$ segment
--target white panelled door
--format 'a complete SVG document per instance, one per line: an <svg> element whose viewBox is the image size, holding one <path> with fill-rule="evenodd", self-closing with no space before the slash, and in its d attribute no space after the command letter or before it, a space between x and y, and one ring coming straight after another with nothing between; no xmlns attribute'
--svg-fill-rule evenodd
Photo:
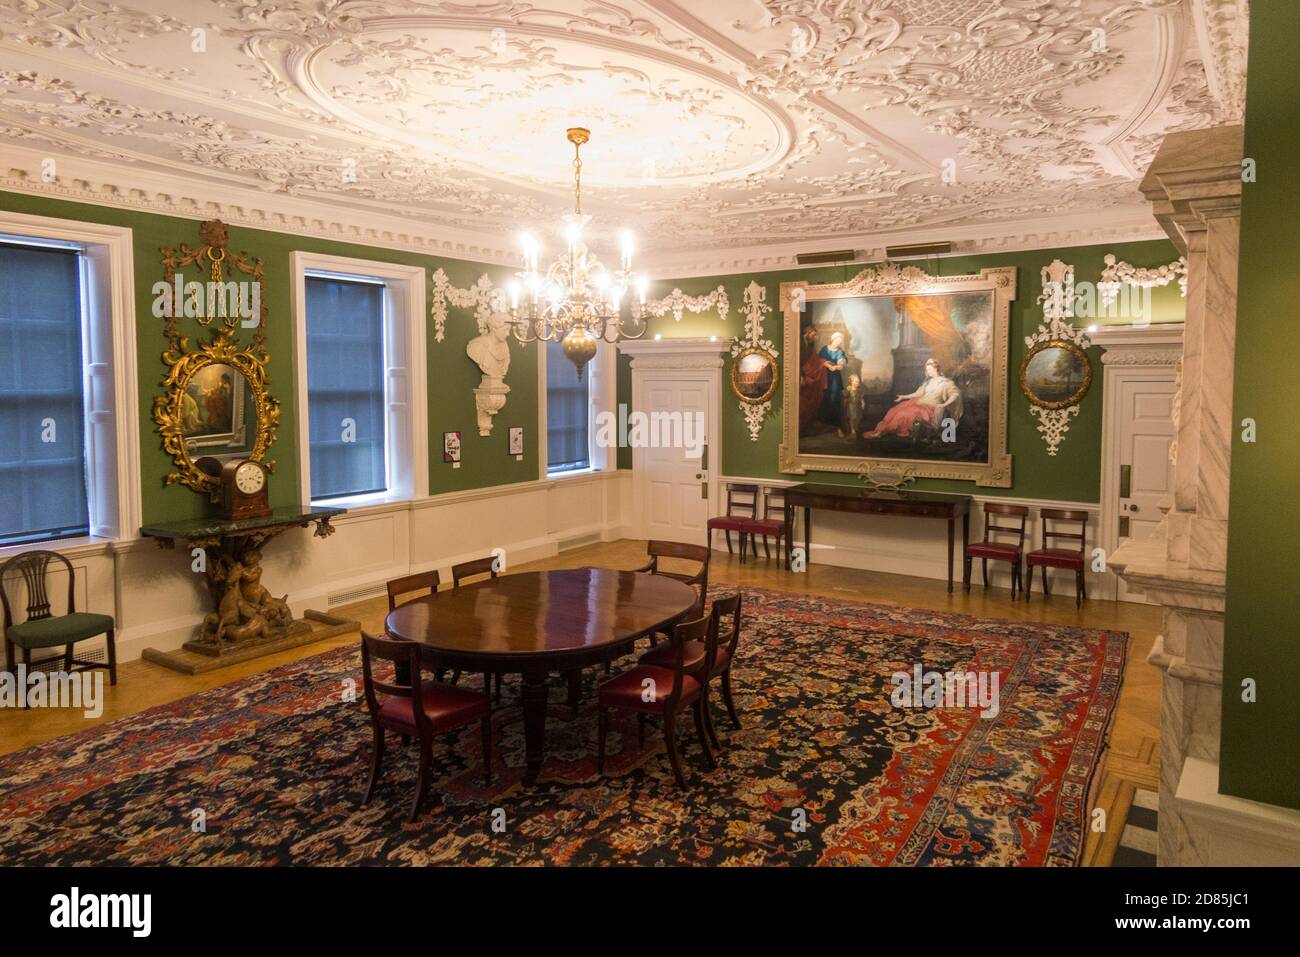
<svg viewBox="0 0 1300 957"><path fill-rule="evenodd" d="M1176 386L1170 374L1156 374L1148 378L1126 378L1118 383L1119 422L1118 445L1119 468L1116 543L1147 538L1163 518L1160 505L1171 500L1173 468L1168 454L1175 435L1172 413ZM1120 580L1118 598L1141 602L1141 597L1127 593L1125 583Z"/></svg>
<svg viewBox="0 0 1300 957"><path fill-rule="evenodd" d="M707 543L707 520L718 513L718 484L714 479L720 469L719 422L723 359L727 344L713 339L632 340L619 343L619 350L632 357L632 407L629 411L628 439L633 445L633 511L638 535L643 538L699 544ZM637 431L631 420L637 416L650 423L637 441Z"/></svg>
<svg viewBox="0 0 1300 957"><path fill-rule="evenodd" d="M696 456L682 442L664 447L649 447L642 450L640 483L645 538L704 544L706 539L706 524L710 515L707 461L708 453ZM699 380L655 380L646 383L643 392L645 404L640 410L648 414L651 424L662 423L646 431L654 438L667 439L674 433L684 437L689 415L705 425L704 441L707 445L711 397L706 382Z"/></svg>

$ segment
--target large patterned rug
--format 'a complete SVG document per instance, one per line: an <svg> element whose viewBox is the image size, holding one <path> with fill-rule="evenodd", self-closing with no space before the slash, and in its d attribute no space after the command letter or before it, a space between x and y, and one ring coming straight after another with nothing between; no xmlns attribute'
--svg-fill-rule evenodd
<svg viewBox="0 0 1300 957"><path fill-rule="evenodd" d="M1087 817L1087 795L1118 698L1128 638L1123 633L985 619L750 589L734 681L743 730L733 730L721 709L714 713L723 748L719 769L707 774L689 720L683 739L690 790L674 786L657 728L638 747L633 716L616 714L605 778L594 773L596 722L590 687L576 717L564 705L564 687L553 688L543 779L532 789L522 787L522 723L517 690L508 680L497 716L498 742L493 786L482 784L477 725L435 747L439 778L419 822L405 822L415 771L414 753L390 746L386 776L371 806L359 807L371 735L362 697L346 700L360 676L358 651L342 648L0 759L0 864L341 864L1072 865L1080 856ZM895 707L891 676L921 664L926 671L998 673L1001 704L996 717L982 718L976 708Z"/></svg>

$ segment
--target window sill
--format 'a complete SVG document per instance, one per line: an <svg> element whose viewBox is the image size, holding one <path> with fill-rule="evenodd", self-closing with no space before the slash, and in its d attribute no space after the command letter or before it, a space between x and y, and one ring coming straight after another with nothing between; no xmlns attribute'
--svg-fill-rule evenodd
<svg viewBox="0 0 1300 957"><path fill-rule="evenodd" d="M599 474L605 470L595 467L590 467L582 469L567 470L561 472L547 473L546 476L547 481L560 481L570 478L587 478Z"/></svg>
<svg viewBox="0 0 1300 957"><path fill-rule="evenodd" d="M45 540L0 546L0 560L30 551L42 550L55 552L70 558L104 552L115 543L124 544L128 541L124 539L111 539L93 536L78 536L68 538Z"/></svg>
<svg viewBox="0 0 1300 957"><path fill-rule="evenodd" d="M380 507L406 504L413 500L408 496L394 495L383 493L378 493L320 500L314 500L310 503L312 507L334 507L346 509L350 512Z"/></svg>

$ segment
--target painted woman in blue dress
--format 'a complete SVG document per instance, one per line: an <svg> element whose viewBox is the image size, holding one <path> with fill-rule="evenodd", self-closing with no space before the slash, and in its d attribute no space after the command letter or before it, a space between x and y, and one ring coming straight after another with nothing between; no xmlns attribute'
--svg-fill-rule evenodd
<svg viewBox="0 0 1300 957"><path fill-rule="evenodd" d="M844 335L838 331L832 334L828 345L822 347L818 353L826 370L826 384L818 414L819 420L836 428L839 433L843 435L842 408L843 382L841 372L845 368L847 356L843 348Z"/></svg>

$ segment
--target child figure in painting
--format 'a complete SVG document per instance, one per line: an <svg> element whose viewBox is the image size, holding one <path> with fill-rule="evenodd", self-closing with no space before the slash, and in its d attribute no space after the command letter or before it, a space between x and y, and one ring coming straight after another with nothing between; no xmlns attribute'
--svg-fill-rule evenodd
<svg viewBox="0 0 1300 957"><path fill-rule="evenodd" d="M865 399L859 374L850 373L843 400L843 417L844 429L839 432L841 437L846 433L851 436L857 436Z"/></svg>
<svg viewBox="0 0 1300 957"><path fill-rule="evenodd" d="M873 439L886 435L893 435L905 438L910 438L916 425L923 424L938 429L947 417L958 423L962 413L962 399L960 390L952 380L944 376L934 357L927 360L925 367L926 378L919 388L911 394L896 396L896 403L885 415L875 428L862 434L864 438Z"/></svg>

